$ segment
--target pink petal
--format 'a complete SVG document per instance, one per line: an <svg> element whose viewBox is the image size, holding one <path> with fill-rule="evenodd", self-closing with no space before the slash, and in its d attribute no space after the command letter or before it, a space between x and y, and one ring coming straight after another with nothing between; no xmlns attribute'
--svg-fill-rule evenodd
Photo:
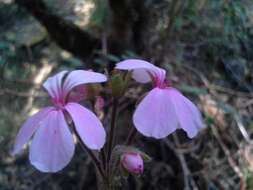
<svg viewBox="0 0 253 190"><path fill-rule="evenodd" d="M180 124L180 128L182 128L187 134L189 138L192 138L197 135L199 129L204 128L202 120L201 115L197 107L188 99L184 96L177 90L173 88L169 88L166 90L168 95L170 98L171 102L173 102L175 110L176 110L177 116Z"/></svg>
<svg viewBox="0 0 253 190"><path fill-rule="evenodd" d="M147 71L147 69L137 69L133 70L132 74L132 78L136 81L140 83L147 83L151 81L151 79L150 75Z"/></svg>
<svg viewBox="0 0 253 190"><path fill-rule="evenodd" d="M133 119L134 124L138 131L144 135L149 137L153 137L158 139L163 138L170 134L176 130L178 126L178 122L176 113L170 98L168 96L166 90L158 88L155 88L151 91L147 94L147 95L140 103L137 107L134 114Z"/></svg>
<svg viewBox="0 0 253 190"><path fill-rule="evenodd" d="M74 152L74 141L71 133L68 127L63 114L61 110L55 110L50 112L46 118L44 119L39 128L35 134L30 148L30 154L29 156L31 164L35 166L39 170L43 172L56 172L64 168L70 161L73 156Z"/></svg>
<svg viewBox="0 0 253 190"><path fill-rule="evenodd" d="M129 59L121 62L117 63L115 68L121 70L129 70L127 71L133 70L133 72L132 76L137 82L144 83L150 82L151 80L149 73L147 71L154 69L155 66L152 64L146 61L141 60L137 59Z"/></svg>
<svg viewBox="0 0 253 190"><path fill-rule="evenodd" d="M108 78L104 75L100 73L89 71L80 70L76 70L71 72L70 73L66 78L63 85L63 90L65 94L65 95L73 88L77 86L82 84L95 83L105 82L107 79Z"/></svg>
<svg viewBox="0 0 253 190"><path fill-rule="evenodd" d="M28 119L26 121L22 126L19 131L15 141L14 149L12 153L12 154L16 154L20 152L25 144L27 143L32 136L33 134L38 128L43 119L47 116L46 115L54 109L53 107L48 107L44 108L40 111L32 116Z"/></svg>
<svg viewBox="0 0 253 190"><path fill-rule="evenodd" d="M144 83L150 82L151 80L150 73L154 78L158 78L162 81L164 81L166 73L165 70L158 67L146 61L137 59L129 59L118 63L117 64L115 68L121 70L131 70L133 71L132 76L137 82Z"/></svg>
<svg viewBox="0 0 253 190"><path fill-rule="evenodd" d="M121 70L127 70L144 69L151 69L155 67L154 65L146 61L138 59L128 59L123 61L122 61L118 63L117 63L115 68Z"/></svg>
<svg viewBox="0 0 253 190"><path fill-rule="evenodd" d="M53 76L48 78L44 83L43 85L44 87L48 92L51 97L58 100L61 99L62 95L62 83L63 78L67 72L68 71L63 71Z"/></svg>
<svg viewBox="0 0 253 190"><path fill-rule="evenodd" d="M75 125L76 129L80 136L83 141L88 148L93 149L99 150L104 146L105 140L105 135L106 137L105 131L102 124L95 114L79 104L75 103L68 103L65 107L65 108L71 116Z"/></svg>

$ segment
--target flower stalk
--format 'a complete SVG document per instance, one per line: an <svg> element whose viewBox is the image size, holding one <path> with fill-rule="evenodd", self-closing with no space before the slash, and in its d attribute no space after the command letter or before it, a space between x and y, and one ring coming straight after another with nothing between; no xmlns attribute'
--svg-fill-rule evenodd
<svg viewBox="0 0 253 190"><path fill-rule="evenodd" d="M113 100L112 115L110 129L109 135L109 139L107 151L107 158L106 156L107 162L106 161L107 167L107 174L110 175L110 165L109 167L110 163L111 155L113 147L113 146L115 139L115 133L116 123L117 113L118 101L115 97Z"/></svg>
<svg viewBox="0 0 253 190"><path fill-rule="evenodd" d="M132 127L130 130L130 131L126 140L125 145L131 145L133 142L137 134L137 132L136 128Z"/></svg>
<svg viewBox="0 0 253 190"><path fill-rule="evenodd" d="M81 145L81 146L85 152L87 152L90 157L92 160L97 170L103 179L104 180L106 180L106 177L105 172L102 167L101 164L101 163L95 154L88 148L86 146L83 142L80 136L76 130L75 126L73 124L73 130L78 140L78 141Z"/></svg>

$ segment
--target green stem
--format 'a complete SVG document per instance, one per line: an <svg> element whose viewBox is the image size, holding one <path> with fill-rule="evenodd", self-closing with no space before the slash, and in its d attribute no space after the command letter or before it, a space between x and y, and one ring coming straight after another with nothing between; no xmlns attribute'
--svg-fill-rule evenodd
<svg viewBox="0 0 253 190"><path fill-rule="evenodd" d="M107 170L106 159L106 155L105 148L103 148L100 153L100 156L102 161L102 165L105 171Z"/></svg>
<svg viewBox="0 0 253 190"><path fill-rule="evenodd" d="M135 127L132 127L125 142L125 146L126 145L128 146L132 144L137 134L137 131ZM114 175L115 172L117 167L119 166L120 162L120 160L118 160L117 159L116 166L113 171L112 173L114 173L111 175Z"/></svg>
<svg viewBox="0 0 253 190"><path fill-rule="evenodd" d="M76 130L75 126L73 124L73 130L76 136L77 137L80 144L84 151L86 151L92 160L99 173L105 181L107 179L104 171L102 167L101 168L101 164L100 162L96 156L83 142L80 136Z"/></svg>
<svg viewBox="0 0 253 190"><path fill-rule="evenodd" d="M117 113L118 101L115 97L113 100L112 114L110 130L109 135L109 139L107 153L107 171L109 175L110 171L110 163L111 155L113 147L113 146L115 139L115 133L116 121Z"/></svg>
<svg viewBox="0 0 253 190"><path fill-rule="evenodd" d="M131 145L133 142L137 134L137 131L135 127L132 127L126 140L125 144L127 145Z"/></svg>

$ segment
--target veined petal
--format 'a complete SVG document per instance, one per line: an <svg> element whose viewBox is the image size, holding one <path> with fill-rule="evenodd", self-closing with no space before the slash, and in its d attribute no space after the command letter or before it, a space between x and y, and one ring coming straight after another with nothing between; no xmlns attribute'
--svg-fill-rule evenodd
<svg viewBox="0 0 253 190"><path fill-rule="evenodd" d="M107 77L103 74L95 72L82 70L77 70L70 72L68 76L66 78L63 85L63 90L65 94L65 95L73 88L77 86L82 84L95 83L105 82L107 79Z"/></svg>
<svg viewBox="0 0 253 190"><path fill-rule="evenodd" d="M24 146L29 140L40 125L40 124L42 121L46 116L49 113L55 108L51 107L48 107L44 108L35 114L25 121L25 122L20 129L16 138L13 152L12 153L12 154L16 154L20 152Z"/></svg>
<svg viewBox="0 0 253 190"><path fill-rule="evenodd" d="M67 72L68 71L63 71L59 73L51 77L50 77L44 82L43 87L47 90L49 94L53 99L57 99L57 100L61 99L62 95L62 82L63 82L62 80L65 75Z"/></svg>
<svg viewBox="0 0 253 190"><path fill-rule="evenodd" d="M146 83L151 81L151 78L148 72L147 71L153 70L155 66L152 64L146 61L137 59L129 59L127 60L122 61L118 63L117 63L115 68L120 70L124 70L133 71L132 77L138 82L142 83Z"/></svg>
<svg viewBox="0 0 253 190"><path fill-rule="evenodd" d="M126 70L133 71L132 76L137 82L144 83L150 82L153 79L149 76L151 75L155 78L160 78L158 79L162 81L165 79L166 71L146 61L137 59L129 59L118 63L117 63L115 68L121 70Z"/></svg>
<svg viewBox="0 0 253 190"><path fill-rule="evenodd" d="M68 103L65 107L65 108L68 112L73 120L74 124L75 124L76 130L87 147L91 149L99 150L104 146L106 134L102 124L95 114L79 104L75 103Z"/></svg>
<svg viewBox="0 0 253 190"><path fill-rule="evenodd" d="M149 74L147 69L136 69L134 70L133 70L132 74L132 78L136 81L140 83L146 83L151 82L152 78L151 78L150 74Z"/></svg>
<svg viewBox="0 0 253 190"><path fill-rule="evenodd" d="M117 63L115 68L121 70L127 70L144 69L151 69L155 67L154 65L146 61L138 59L128 59L123 61L122 61L118 63Z"/></svg>
<svg viewBox="0 0 253 190"><path fill-rule="evenodd" d="M172 107L173 104L167 94L165 89L155 88L154 89L150 91L147 95L140 103L137 107L133 116L133 121L135 126L139 132L148 137L153 137L158 139L163 138L170 134L176 130L178 126L178 122L175 110L173 106Z"/></svg>
<svg viewBox="0 0 253 190"><path fill-rule="evenodd" d="M54 110L48 114L46 118L42 121L39 128L36 132L32 141L30 149L30 154L29 156L31 164L35 166L39 170L43 172L56 172L64 168L70 161L73 156L74 152L74 141L71 133L68 127L63 114L61 110Z"/></svg>
<svg viewBox="0 0 253 190"><path fill-rule="evenodd" d="M176 111L179 123L180 123L180 128L182 128L187 134L189 138L192 138L197 135L197 134L199 130L200 129L204 127L201 115L197 107L188 99L184 96L177 90L174 88L169 88L165 91L167 91L167 93L170 98L171 102L173 102L174 106L174 108Z"/></svg>

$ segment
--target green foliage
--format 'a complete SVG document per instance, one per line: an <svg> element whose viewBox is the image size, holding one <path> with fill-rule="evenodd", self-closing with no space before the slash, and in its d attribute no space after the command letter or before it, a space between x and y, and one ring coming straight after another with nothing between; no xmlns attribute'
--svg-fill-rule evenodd
<svg viewBox="0 0 253 190"><path fill-rule="evenodd" d="M249 32L249 25L250 20L249 13L252 8L248 7L244 1L237 0L231 1L223 1L217 0L209 1L205 1L201 8L199 5L203 0L194 1L188 0L186 4L185 9L182 14L182 17L177 18L182 20L184 20L180 22L186 24L177 30L182 30L185 25L193 26L194 30L198 32L195 35L191 32L187 31L189 39L193 38L198 39L204 42L208 46L207 51L212 55L208 57L226 57L231 55L231 54L239 56L244 54L242 48L246 48L246 51L253 53L252 48L248 49L252 33Z"/></svg>
<svg viewBox="0 0 253 190"><path fill-rule="evenodd" d="M101 0L94 0L95 4L96 5L94 10L92 14L90 19L90 23L89 23L91 27L100 28L106 27L109 21L109 9L107 1Z"/></svg>
<svg viewBox="0 0 253 190"><path fill-rule="evenodd" d="M192 94L197 96L202 95L204 95L208 93L207 90L202 88L191 86L184 84L178 87L181 91L182 91L186 93Z"/></svg>
<svg viewBox="0 0 253 190"><path fill-rule="evenodd" d="M82 64L81 60L74 57L70 57L63 60L63 65L66 66L70 67L71 68L76 68L82 66Z"/></svg>
<svg viewBox="0 0 253 190"><path fill-rule="evenodd" d="M253 183L252 179L253 175L252 177L252 170L251 172L248 168L244 173L245 173L246 179L247 189L249 190L253 190Z"/></svg>
<svg viewBox="0 0 253 190"><path fill-rule="evenodd" d="M14 46L9 42L4 40L2 41L0 41L0 68L6 66L6 65L10 59L15 58L15 50Z"/></svg>
<svg viewBox="0 0 253 190"><path fill-rule="evenodd" d="M124 51L126 52L119 56L118 56L111 54L109 54L103 55L102 51L98 50L97 52L96 50L97 55L101 56L99 57L94 60L95 62L95 64L102 65L106 66L103 64L105 64L105 60L108 61L116 63L120 61L125 59L136 58L141 58L138 55L131 51Z"/></svg>
<svg viewBox="0 0 253 190"><path fill-rule="evenodd" d="M209 1L211 0L180 0L182 8L182 11L176 18L174 23L173 38L178 40L176 42L184 45L184 47L190 47L190 51L184 50L181 56L184 56L185 52L189 54L189 55L184 62L189 62L192 58L197 60L210 69L214 69L215 66L223 67L226 74L225 77L229 79L232 85L237 85L238 89L246 91L252 91L253 89L249 82L253 80L251 73L253 72L252 58L253 60L253 41L252 43L253 33L252 27L253 23L252 20L253 16L252 14L253 10L252 1L248 0L243 1L239 0L227 1L215 0ZM176 50L177 54L181 53L177 50ZM224 74L219 76L224 78Z"/></svg>

